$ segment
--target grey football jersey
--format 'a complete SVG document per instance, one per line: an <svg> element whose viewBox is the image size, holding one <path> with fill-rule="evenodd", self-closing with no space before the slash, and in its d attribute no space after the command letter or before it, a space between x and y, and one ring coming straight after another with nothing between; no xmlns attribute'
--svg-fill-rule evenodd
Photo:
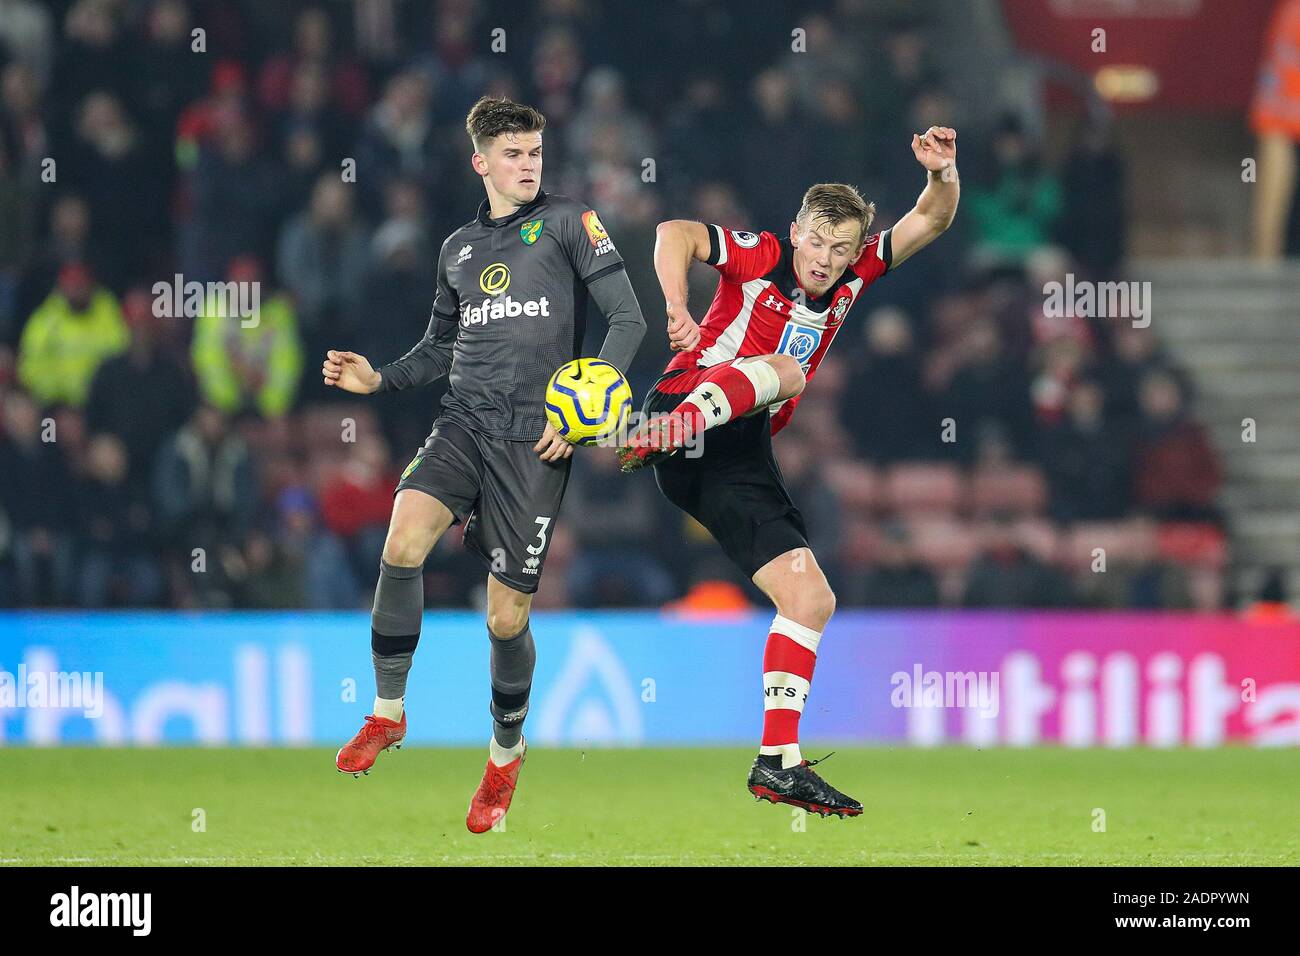
<svg viewBox="0 0 1300 956"><path fill-rule="evenodd" d="M501 220L492 220L485 200L475 220L454 231L443 244L439 256L436 296L426 336L405 357L379 369L384 390L417 387L449 373L449 387L443 399L443 415L497 439L537 441L544 429L544 390L557 367L577 356L583 337L589 284L624 269L623 262L594 210L569 198L540 191L534 201ZM631 353L621 363L614 356L609 360L626 372Z"/></svg>

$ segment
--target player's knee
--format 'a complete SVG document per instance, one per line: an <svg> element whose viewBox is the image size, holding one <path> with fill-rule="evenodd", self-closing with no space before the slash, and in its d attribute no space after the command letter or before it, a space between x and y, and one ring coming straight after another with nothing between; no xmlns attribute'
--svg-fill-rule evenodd
<svg viewBox="0 0 1300 956"><path fill-rule="evenodd" d="M824 590L820 611L824 627L833 615L836 609L836 597L833 591L828 585Z"/></svg>
<svg viewBox="0 0 1300 956"><path fill-rule="evenodd" d="M780 390L779 397L783 400L799 395L803 390L806 384L806 378L800 364L792 357L787 355L780 354L771 356L769 362L777 372L780 379Z"/></svg>
<svg viewBox="0 0 1300 956"><path fill-rule="evenodd" d="M489 602L487 622L490 633L499 638L511 638L521 633L528 621L531 599L531 595L517 593L500 597Z"/></svg>
<svg viewBox="0 0 1300 956"><path fill-rule="evenodd" d="M806 613L816 629L823 630L836 610L836 599L834 593L829 586L824 584L817 588L809 595Z"/></svg>
<svg viewBox="0 0 1300 956"><path fill-rule="evenodd" d="M431 535L422 529L414 529L400 526L390 528L383 550L383 560L391 566L410 567L422 566L434 542Z"/></svg>
<svg viewBox="0 0 1300 956"><path fill-rule="evenodd" d="M836 597L828 584L822 583L816 586L799 588L785 603L785 607L777 609L782 615L817 631L823 630L836 609Z"/></svg>

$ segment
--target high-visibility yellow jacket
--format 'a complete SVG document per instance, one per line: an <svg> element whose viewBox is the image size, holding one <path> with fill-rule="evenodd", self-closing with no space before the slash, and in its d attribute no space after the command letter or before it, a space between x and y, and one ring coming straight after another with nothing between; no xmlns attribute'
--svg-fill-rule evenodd
<svg viewBox="0 0 1300 956"><path fill-rule="evenodd" d="M19 344L18 367L19 380L33 397L45 405L64 403L77 407L84 405L94 372L105 359L126 349L129 342L129 334L115 296L107 289L97 289L85 311L77 313L65 296L55 289L27 320Z"/></svg>
<svg viewBox="0 0 1300 956"><path fill-rule="evenodd" d="M279 417L289 410L296 394L304 359L294 310L288 297L282 294L262 303L255 318L246 320L237 315L227 316L217 301L209 300L202 314L196 319L192 344L192 360L204 400L232 415L251 403L264 418ZM260 373L261 385L254 390L246 376L249 368Z"/></svg>

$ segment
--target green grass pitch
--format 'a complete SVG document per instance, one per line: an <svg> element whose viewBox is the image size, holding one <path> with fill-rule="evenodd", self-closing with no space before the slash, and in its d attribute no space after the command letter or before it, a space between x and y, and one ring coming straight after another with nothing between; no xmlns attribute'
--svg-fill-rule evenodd
<svg viewBox="0 0 1300 956"><path fill-rule="evenodd" d="M743 788L752 752L746 749L531 750L504 831L472 836L464 827L465 808L482 770L487 750L413 747L381 755L372 775L358 779L336 773L331 749L0 749L0 865L324 865L341 864L492 865L826 864L873 865L1239 865L1300 863L1300 829L1296 823L1300 750L1013 750L842 748L821 769L829 781L864 802L865 815L852 820L823 819L754 800ZM195 832L195 811L201 810L205 831Z"/></svg>

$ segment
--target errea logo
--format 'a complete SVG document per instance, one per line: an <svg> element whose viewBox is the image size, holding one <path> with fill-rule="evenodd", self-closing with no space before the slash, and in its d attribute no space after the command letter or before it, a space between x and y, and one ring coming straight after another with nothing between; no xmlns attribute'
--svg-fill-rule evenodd
<svg viewBox="0 0 1300 956"><path fill-rule="evenodd" d="M540 559L537 557L531 557L525 561L521 571L525 574L537 575L539 572Z"/></svg>
<svg viewBox="0 0 1300 956"><path fill-rule="evenodd" d="M470 258L472 255L472 244L465 244L459 251L455 264L458 265Z"/></svg>

